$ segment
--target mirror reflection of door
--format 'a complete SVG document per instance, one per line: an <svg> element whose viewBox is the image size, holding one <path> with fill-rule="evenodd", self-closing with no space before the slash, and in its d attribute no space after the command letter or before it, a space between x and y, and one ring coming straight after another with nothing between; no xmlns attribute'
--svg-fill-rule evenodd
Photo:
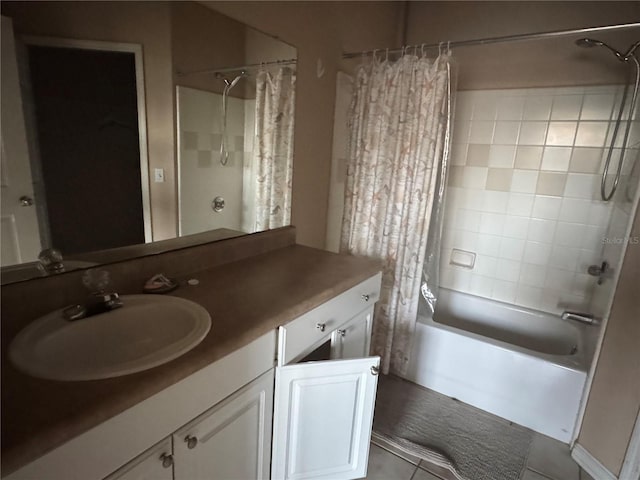
<svg viewBox="0 0 640 480"><path fill-rule="evenodd" d="M134 53L28 45L27 49L32 97L34 105L41 171L45 186L44 192L51 245L68 255L145 242L139 155L135 65Z"/></svg>
<svg viewBox="0 0 640 480"><path fill-rule="evenodd" d="M41 246L36 213L33 203L34 194L31 167L29 161L27 141L20 89L12 24L10 18L2 17L1 32L1 97L2 101L1 108L2 113L0 143L0 177L2 210L1 217L1 265L13 265L36 258Z"/></svg>

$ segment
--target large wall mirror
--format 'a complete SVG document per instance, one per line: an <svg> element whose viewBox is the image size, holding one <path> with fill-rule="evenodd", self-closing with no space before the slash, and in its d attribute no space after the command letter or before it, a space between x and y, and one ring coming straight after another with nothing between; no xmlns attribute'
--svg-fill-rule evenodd
<svg viewBox="0 0 640 480"><path fill-rule="evenodd" d="M296 48L195 2L22 2L2 1L2 247L2 284L48 274L37 259L42 249L59 249L66 271L218 239L290 225Z"/></svg>

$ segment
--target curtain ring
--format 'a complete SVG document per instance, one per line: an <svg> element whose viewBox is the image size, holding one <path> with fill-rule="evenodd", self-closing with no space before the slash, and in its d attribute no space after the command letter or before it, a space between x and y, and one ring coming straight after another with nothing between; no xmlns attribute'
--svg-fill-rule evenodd
<svg viewBox="0 0 640 480"><path fill-rule="evenodd" d="M439 42L438 47L438 55L439 57L442 53L443 42L441 42L443 41Z"/></svg>
<svg viewBox="0 0 640 480"><path fill-rule="evenodd" d="M449 55L451 54L450 47L451 42L449 39L447 42L447 54Z"/></svg>
<svg viewBox="0 0 640 480"><path fill-rule="evenodd" d="M388 62L389 58L389 48L386 48L385 55L385 61Z"/></svg>
<svg viewBox="0 0 640 480"><path fill-rule="evenodd" d="M425 53L425 44L424 42L421 46L421 57L423 57L424 59Z"/></svg>

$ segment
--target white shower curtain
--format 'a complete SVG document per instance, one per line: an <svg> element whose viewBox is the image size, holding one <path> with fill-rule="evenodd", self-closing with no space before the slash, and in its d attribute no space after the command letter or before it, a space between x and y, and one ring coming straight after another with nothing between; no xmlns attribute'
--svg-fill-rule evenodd
<svg viewBox="0 0 640 480"><path fill-rule="evenodd" d="M289 225L291 220L291 197L293 154L293 139L296 71L282 66L274 75L263 69L256 76L256 135L254 145L254 166L256 173L256 215L255 230L260 231Z"/></svg>
<svg viewBox="0 0 640 480"><path fill-rule="evenodd" d="M431 219L432 213L439 211L439 201L445 173L451 105L450 54L442 54L435 60L406 54L396 62L374 60L358 69L349 118L349 160L345 193L345 203L341 239L341 251L379 259L383 261L383 276L381 297L376 306L372 344L373 353L381 355L383 372L405 374L415 327L422 272L430 229L439 228Z"/></svg>

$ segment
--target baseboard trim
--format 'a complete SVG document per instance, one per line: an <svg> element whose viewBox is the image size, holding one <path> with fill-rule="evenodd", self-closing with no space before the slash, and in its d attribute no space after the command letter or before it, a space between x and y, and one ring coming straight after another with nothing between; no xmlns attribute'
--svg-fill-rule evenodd
<svg viewBox="0 0 640 480"><path fill-rule="evenodd" d="M572 457L580 466L583 469L596 480L618 480L616 476L614 475L595 458L583 447L577 442L571 452Z"/></svg>

